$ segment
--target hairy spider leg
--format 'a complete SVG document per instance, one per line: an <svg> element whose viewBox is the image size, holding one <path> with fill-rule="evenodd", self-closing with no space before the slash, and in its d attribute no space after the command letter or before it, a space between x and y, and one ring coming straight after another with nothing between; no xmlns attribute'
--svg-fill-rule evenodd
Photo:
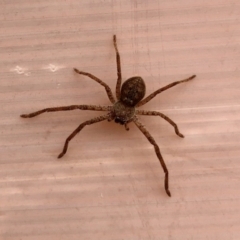
<svg viewBox="0 0 240 240"><path fill-rule="evenodd" d="M31 118L46 112L66 111L78 109L83 110L87 110L104 111L110 111L112 108L112 106L106 106L88 105L72 105L68 106L56 107L50 108L46 108L29 114L25 114L19 115L23 118Z"/></svg>
<svg viewBox="0 0 240 240"><path fill-rule="evenodd" d="M187 82L187 81L191 80L196 77L196 75L192 75L192 76L186 79L174 82L165 86L165 87L159 89L154 92L139 102L136 106L137 107L141 106L145 104L155 97L158 94L172 87L181 83Z"/></svg>
<svg viewBox="0 0 240 240"><path fill-rule="evenodd" d="M114 47L116 52L116 56L117 68L117 75L118 77L116 87L116 94L117 100L120 100L121 90L121 83L122 79L121 68L120 56L117 46L116 34L115 36L114 34L113 39Z"/></svg>
<svg viewBox="0 0 240 240"><path fill-rule="evenodd" d="M109 119L109 114L101 116L100 116L86 121L82 123L70 134L66 140L64 145L63 150L59 155L58 158L61 158L66 153L68 148L68 144L72 138L74 138L78 132L79 133L85 126L89 125L106 120L107 119Z"/></svg>
<svg viewBox="0 0 240 240"><path fill-rule="evenodd" d="M73 68L76 73L87 76L92 79L99 83L100 85L104 86L108 96L109 100L114 104L116 101L110 88L107 84L95 76L89 73L81 71L76 68Z"/></svg>
<svg viewBox="0 0 240 240"><path fill-rule="evenodd" d="M160 152L160 150L157 144L154 139L148 131L140 121L135 117L133 120L133 121L140 130L145 136L152 145L154 146L155 152L157 156L164 171L165 175L165 190L168 196L171 197L171 194L169 190L169 175L168 170L162 156Z"/></svg>
<svg viewBox="0 0 240 240"><path fill-rule="evenodd" d="M180 137L184 138L184 135L180 133L178 127L176 123L167 116L162 113L155 111L138 110L136 110L136 111L136 115L140 115L153 116L159 116L166 120L169 123L174 127L175 131L176 134Z"/></svg>

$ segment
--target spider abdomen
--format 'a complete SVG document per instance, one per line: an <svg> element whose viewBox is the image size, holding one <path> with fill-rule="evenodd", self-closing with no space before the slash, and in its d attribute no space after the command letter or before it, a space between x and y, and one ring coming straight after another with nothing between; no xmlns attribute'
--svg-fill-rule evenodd
<svg viewBox="0 0 240 240"><path fill-rule="evenodd" d="M138 76L130 78L123 83L121 90L121 95L120 100L125 104L129 106L134 106L141 100L142 100L145 95L146 87L144 82L142 78Z"/></svg>

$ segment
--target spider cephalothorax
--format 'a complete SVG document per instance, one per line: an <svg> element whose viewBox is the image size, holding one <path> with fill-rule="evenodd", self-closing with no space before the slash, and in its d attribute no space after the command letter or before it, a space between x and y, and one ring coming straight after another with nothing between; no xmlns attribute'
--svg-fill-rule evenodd
<svg viewBox="0 0 240 240"><path fill-rule="evenodd" d="M121 101L117 101L113 106L111 113L112 118L114 119L116 123L120 123L122 125L126 124L132 120L135 114L135 107L132 107L128 106Z"/></svg>
<svg viewBox="0 0 240 240"><path fill-rule="evenodd" d="M47 108L28 114L22 114L21 117L26 118L31 118L43 113L46 112L65 111L77 109L83 110L106 111L107 114L91 119L82 123L69 135L64 144L63 151L59 154L58 158L61 158L67 151L69 141L86 126L105 120L109 121L113 120L117 123L124 125L126 130L129 130L127 123L134 122L135 124L146 137L148 140L154 147L156 154L165 173L165 189L168 196L171 196L169 189L168 176L168 171L159 149L159 148L154 139L140 121L138 120L137 115L160 116L171 124L174 128L176 134L180 137L184 137L179 131L177 125L168 117L162 113L156 111L138 110L137 108L147 103L158 94L176 85L193 79L197 75L192 75L192 76L183 80L174 82L164 87L157 90L144 99L146 89L145 84L142 78L137 76L130 78L123 83L121 88L121 83L122 79L121 72L120 56L117 47L115 34L113 37L114 47L116 52L117 70L117 76L118 76L116 88L116 100L109 86L104 82L90 73L84 72L74 68L74 71L79 74L87 76L104 86L107 93L108 97L112 104L111 106L83 105L75 105L51 108Z"/></svg>

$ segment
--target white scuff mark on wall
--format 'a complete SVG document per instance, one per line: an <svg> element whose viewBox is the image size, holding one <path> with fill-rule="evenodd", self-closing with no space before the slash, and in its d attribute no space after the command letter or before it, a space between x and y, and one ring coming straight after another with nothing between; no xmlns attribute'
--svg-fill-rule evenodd
<svg viewBox="0 0 240 240"><path fill-rule="evenodd" d="M43 67L42 69L44 69L48 70L52 72L55 72L59 70L60 69L65 68L65 66L58 65L54 64L50 64L48 65Z"/></svg>
<svg viewBox="0 0 240 240"><path fill-rule="evenodd" d="M15 68L10 69L10 71L15 72L19 74L24 74L26 76L30 76L31 74L31 73L29 70L28 72L28 68L24 68L17 65Z"/></svg>

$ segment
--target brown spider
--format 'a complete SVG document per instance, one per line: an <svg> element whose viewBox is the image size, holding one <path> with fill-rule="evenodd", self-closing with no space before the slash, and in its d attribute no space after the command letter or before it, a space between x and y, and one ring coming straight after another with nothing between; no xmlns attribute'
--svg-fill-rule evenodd
<svg viewBox="0 0 240 240"><path fill-rule="evenodd" d="M154 139L142 123L138 120L137 115L160 116L173 126L177 135L183 138L184 136L179 132L177 124L168 117L162 113L155 111L138 110L137 108L147 103L158 94L176 85L190 80L196 77L195 75L183 80L174 82L164 87L159 89L148 96L149 97L144 98L146 89L144 81L141 77L137 76L130 78L121 85L122 78L121 71L120 56L118 50L116 41L116 37L114 34L113 39L114 47L116 52L117 72L118 77L116 87L116 101L109 86L101 80L90 73L84 72L74 68L74 71L79 74L86 75L100 84L105 87L108 97L112 104L112 106L83 105L76 105L48 108L43 109L39 111L28 114L22 114L21 118L31 118L46 112L65 111L78 109L83 110L105 111L108 112L107 114L91 119L82 123L69 135L64 144L63 151L59 154L58 158L61 158L67 151L69 141L86 126L105 120L109 121L113 120L117 123L124 125L126 130L129 130L127 123L134 122L135 124L145 136L152 145L154 146L156 154L165 173L165 190L168 196L171 196L169 189L168 176L168 171L158 146Z"/></svg>

